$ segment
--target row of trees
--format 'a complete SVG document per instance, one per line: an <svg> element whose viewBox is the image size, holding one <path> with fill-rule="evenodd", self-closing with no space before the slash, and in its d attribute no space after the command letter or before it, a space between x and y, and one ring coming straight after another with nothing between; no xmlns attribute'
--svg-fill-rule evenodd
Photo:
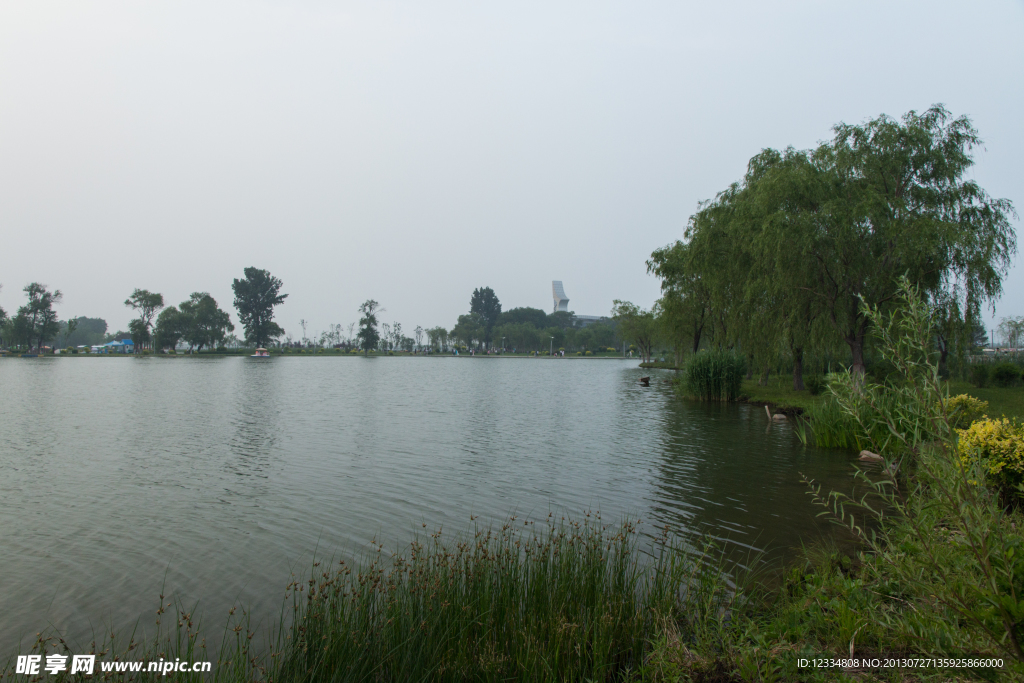
<svg viewBox="0 0 1024 683"><path fill-rule="evenodd" d="M228 333L234 330L229 314L221 309L209 293L196 292L178 306L165 307L162 294L137 288L124 303L138 314L129 324L130 337L137 351L147 348L176 348L181 341L198 350L216 346L224 342ZM45 284L32 283L23 288L28 300L11 318L0 307L0 345L42 349L46 343L56 338L67 344L73 343L80 331L89 337L81 343L98 343L107 330L105 321L80 317L61 322L54 307L63 298L60 290L51 291ZM267 345L285 333L274 321L274 308L288 296L280 293L282 282L267 271L255 268L245 268L243 279L234 279L232 286L235 295L234 304L246 333L246 340L257 347Z"/></svg>
<svg viewBox="0 0 1024 683"><path fill-rule="evenodd" d="M582 327L572 312L546 313L539 309L524 307L503 311L499 299L490 287L475 289L471 297L469 313L460 316L451 331L441 326L425 329L419 326L414 329L412 337L406 336L400 323L381 323L379 317L385 311L376 300L367 300L359 308L358 333L353 337L354 324L348 326L349 338L342 337L343 325L331 325L329 331L321 335L320 344L341 347L353 345L365 351L447 352L454 349L494 350L499 348L521 352L546 351L550 349L593 350L615 346L619 341L614 320Z"/></svg>
<svg viewBox="0 0 1024 683"><path fill-rule="evenodd" d="M456 324L450 331L440 327L425 330L430 346L439 350L455 347L473 348L482 350L496 348L513 349L519 352L545 351L554 348L584 351L612 347L618 343L614 321L602 321L583 327L572 312L561 311L548 314L538 308L518 307L503 311L500 301L490 286L475 289L471 297L469 313L459 316Z"/></svg>
<svg viewBox="0 0 1024 683"><path fill-rule="evenodd" d="M62 300L62 293L58 290L50 291L48 287L40 283L31 283L22 289L27 296L27 303L19 308L15 315L11 317L0 307L0 344L30 348L34 346L41 348L46 342L54 338L61 329L61 324L53 307Z"/></svg>
<svg viewBox="0 0 1024 683"><path fill-rule="evenodd" d="M862 125L835 125L831 139L810 150L764 150L750 160L745 176L705 204L691 217L683 239L654 252L646 267L662 280L662 296L652 311L630 311L675 350L677 364L684 355L710 345L742 349L754 367L769 367L784 353L793 363L794 389L802 389L803 359L808 352L843 357L854 373L864 374L870 327L860 303L886 310L897 298L901 275L927 293L935 314L935 332L943 363L968 351L983 307L1002 292L1002 279L1016 250L1015 235L1009 221L1015 213L1009 200L992 198L967 174L974 162L970 151L982 143L967 117L954 118L943 106L936 106L921 114L911 111L899 121L883 115Z"/></svg>

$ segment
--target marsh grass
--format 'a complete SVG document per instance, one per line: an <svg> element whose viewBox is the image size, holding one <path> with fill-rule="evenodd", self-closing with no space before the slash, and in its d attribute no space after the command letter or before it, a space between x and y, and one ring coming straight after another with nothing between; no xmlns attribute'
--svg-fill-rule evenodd
<svg viewBox="0 0 1024 683"><path fill-rule="evenodd" d="M690 357L686 363L682 379L682 385L686 394L703 401L735 401L739 398L746 369L746 361L742 354L735 351L715 348L702 350Z"/></svg>
<svg viewBox="0 0 1024 683"><path fill-rule="evenodd" d="M575 520L552 516L538 522L511 517L498 527L476 527L451 537L439 530L416 539L400 553L388 553L378 544L359 563L316 561L312 574L287 585L288 606L274 628L257 629L245 611L234 615L217 643L207 643L193 610L161 597L162 635L146 638L134 632L120 639L112 632L90 649L102 660L214 660L211 674L175 674L174 680L250 681L569 680L612 681L644 676L657 647L668 638L721 649L725 630L740 591L724 574L722 555L709 546L697 551L665 535L643 543L636 523L609 524L592 512ZM73 649L57 637L40 637L32 652L85 654L89 649ZM101 675L97 662L96 680L154 680L162 677L148 672ZM1 677L14 677L11 661ZM45 677L57 681L71 678L63 674Z"/></svg>
<svg viewBox="0 0 1024 683"><path fill-rule="evenodd" d="M368 559L357 569L340 564L310 579L306 594L294 604L296 641L282 660L277 680L619 680L639 670L667 623L677 623L682 603L709 604L716 613L732 596L712 565L661 538L651 553L641 552L634 523L611 527L594 514L577 521L549 518L544 526L512 517L499 528L479 528L446 541L440 530L411 544L406 554Z"/></svg>

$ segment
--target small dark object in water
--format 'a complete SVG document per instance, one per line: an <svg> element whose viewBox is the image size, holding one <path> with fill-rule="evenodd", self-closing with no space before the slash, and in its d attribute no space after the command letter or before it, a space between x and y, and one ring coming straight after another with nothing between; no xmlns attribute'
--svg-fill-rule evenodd
<svg viewBox="0 0 1024 683"><path fill-rule="evenodd" d="M640 382L641 386L645 386L646 387L650 386L650 377L648 376L649 377L644 377L640 378Z"/></svg>

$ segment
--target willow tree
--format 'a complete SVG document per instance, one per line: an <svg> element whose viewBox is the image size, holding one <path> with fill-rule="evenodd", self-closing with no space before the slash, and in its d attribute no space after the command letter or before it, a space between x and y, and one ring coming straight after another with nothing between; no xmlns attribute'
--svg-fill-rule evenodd
<svg viewBox="0 0 1024 683"><path fill-rule="evenodd" d="M771 224L787 247L812 274L814 292L834 328L849 347L854 373L865 373L864 347L870 324L860 304L885 308L898 297L900 276L932 295L943 292L961 302L961 310L972 311L1001 293L1004 274L1016 249L1015 236L1008 220L1014 209L1008 200L991 198L975 181L964 178L974 162L971 151L982 142L967 117L953 118L943 106L936 106L921 114L911 111L899 121L883 115L858 126L843 124L835 125L833 139L819 146L809 157L814 169L817 201L801 210L810 214L791 224Z"/></svg>

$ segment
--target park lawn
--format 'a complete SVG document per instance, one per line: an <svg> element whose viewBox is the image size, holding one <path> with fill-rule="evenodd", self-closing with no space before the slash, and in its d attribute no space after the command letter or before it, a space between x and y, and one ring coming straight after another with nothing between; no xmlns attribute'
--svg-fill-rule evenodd
<svg viewBox="0 0 1024 683"><path fill-rule="evenodd" d="M1003 388L993 387L979 388L962 381L952 381L949 386L951 395L968 394L989 403L988 416L994 418L1003 417L1024 419L1024 388L1020 387Z"/></svg>
<svg viewBox="0 0 1024 683"><path fill-rule="evenodd" d="M780 411L801 413L807 411L815 404L823 401L824 395L812 396L809 391L794 391L792 385L792 376L782 375L771 376L766 386L759 386L757 379L744 380L741 389L741 397L749 403L760 404L767 404Z"/></svg>
<svg viewBox="0 0 1024 683"><path fill-rule="evenodd" d="M824 399L824 395L812 396L807 390L799 392L792 390L792 375L775 375L770 378L767 386L759 386L756 379L743 381L741 396L748 402L756 404L768 404L777 410L788 412L805 412ZM989 403L988 416L993 417L1006 417L1024 420L1024 387L1003 388L993 387L979 388L962 381L952 381L949 385L950 395L968 394Z"/></svg>

